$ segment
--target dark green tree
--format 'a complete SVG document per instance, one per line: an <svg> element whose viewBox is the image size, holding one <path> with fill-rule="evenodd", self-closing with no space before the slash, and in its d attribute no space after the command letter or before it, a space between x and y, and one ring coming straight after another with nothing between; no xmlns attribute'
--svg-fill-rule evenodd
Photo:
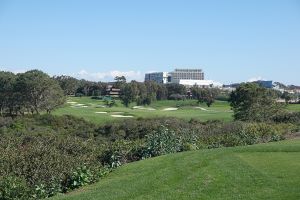
<svg viewBox="0 0 300 200"><path fill-rule="evenodd" d="M14 89L16 81L16 75L10 72L6 72L2 71L0 73L0 115L4 115L2 114L7 113L11 116L13 112L16 111L17 105L18 104L14 101L16 100L15 98Z"/></svg>
<svg viewBox="0 0 300 200"><path fill-rule="evenodd" d="M117 76L114 78L115 82L114 87L118 88L122 88L125 83L126 83L126 79L125 76Z"/></svg>
<svg viewBox="0 0 300 200"><path fill-rule="evenodd" d="M276 96L274 91L272 90L261 87L257 84L253 83L244 83L239 86L236 90L231 93L230 98L230 104L234 112L234 117L236 120L249 121L268 121L277 114L282 111L282 105L276 102Z"/></svg>
<svg viewBox="0 0 300 200"><path fill-rule="evenodd" d="M55 76L54 79L58 81L59 84L63 90L65 95L75 95L76 91L78 88L80 84L80 81L75 78L68 76L63 75L59 76Z"/></svg>
<svg viewBox="0 0 300 200"><path fill-rule="evenodd" d="M180 84L172 83L171 84L167 84L166 87L168 95L168 99L172 94L176 94L185 95L187 94L187 90L185 86Z"/></svg>
<svg viewBox="0 0 300 200"><path fill-rule="evenodd" d="M281 98L285 100L286 104L287 104L292 100L293 96L287 92L286 91L282 93Z"/></svg>
<svg viewBox="0 0 300 200"><path fill-rule="evenodd" d="M191 89L192 94L194 98L198 100L198 103L207 103L205 104L209 107L214 103L215 99L219 93L219 89L213 88L200 88L197 86L193 86Z"/></svg>
<svg viewBox="0 0 300 200"><path fill-rule="evenodd" d="M16 85L15 89L20 95L19 101L22 101L22 106L26 108L30 112L39 114L41 110L49 112L58 106L63 104L65 99L63 93L63 91L56 80L52 79L45 73L41 71L37 70L32 70L18 75L18 77L16 81Z"/></svg>
<svg viewBox="0 0 300 200"><path fill-rule="evenodd" d="M122 88L121 90L121 94L119 98L120 98L121 101L124 106L128 107L131 102L133 102L134 98L134 93L132 88L130 84L125 83Z"/></svg>

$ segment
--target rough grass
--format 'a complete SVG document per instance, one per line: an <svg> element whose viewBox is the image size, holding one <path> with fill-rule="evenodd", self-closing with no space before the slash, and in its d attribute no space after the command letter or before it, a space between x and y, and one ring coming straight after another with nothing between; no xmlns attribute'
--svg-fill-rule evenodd
<svg viewBox="0 0 300 200"><path fill-rule="evenodd" d="M224 148L180 153L168 155L128 164L119 168L104 178L98 183L78 190L66 195L55 196L54 200L66 200L70 199L75 200L87 199L92 200L101 199L105 200L146 199L209 199L213 200L220 199L295 199L300 199L300 177L299 173L300 165L300 139L266 144L255 145L246 147Z"/></svg>

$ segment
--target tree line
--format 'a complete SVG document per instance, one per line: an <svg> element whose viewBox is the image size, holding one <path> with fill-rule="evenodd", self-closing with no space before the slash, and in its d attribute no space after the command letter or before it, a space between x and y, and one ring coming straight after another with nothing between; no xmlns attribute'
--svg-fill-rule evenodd
<svg viewBox="0 0 300 200"><path fill-rule="evenodd" d="M197 99L199 103L205 103L209 106L213 103L216 97L220 92L218 89L210 88L201 88L194 86L189 89L182 85L178 84L160 84L154 81L140 82L135 81L127 82L125 76L116 76L113 83L110 83L113 87L120 89L120 94L119 98L124 106L128 107L130 103L134 102L140 105L150 105L153 101L160 100L185 100L186 98L190 98ZM53 78L58 81L61 87L64 91L64 95L89 96L105 96L107 93L106 89L109 83L88 81L86 80L79 80L75 78L68 76L57 76Z"/></svg>
<svg viewBox="0 0 300 200"><path fill-rule="evenodd" d="M0 112L1 116L6 115L10 115L10 116L22 114L23 115L27 113L38 114L43 111L49 113L54 109L65 103L65 97L63 91L60 86L58 82L47 74L41 71L37 70L31 70L24 73L14 74L15 73L0 71Z"/></svg>

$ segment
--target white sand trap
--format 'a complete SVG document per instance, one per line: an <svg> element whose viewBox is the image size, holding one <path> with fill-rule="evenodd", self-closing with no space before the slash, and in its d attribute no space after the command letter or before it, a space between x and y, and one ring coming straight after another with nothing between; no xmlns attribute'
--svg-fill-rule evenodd
<svg viewBox="0 0 300 200"><path fill-rule="evenodd" d="M150 108L146 107L140 106L134 106L133 109L147 110L157 110L153 108L148 107Z"/></svg>
<svg viewBox="0 0 300 200"><path fill-rule="evenodd" d="M96 112L94 113L101 114L106 114L108 112Z"/></svg>
<svg viewBox="0 0 300 200"><path fill-rule="evenodd" d="M80 106L83 108L87 108L89 106Z"/></svg>
<svg viewBox="0 0 300 200"><path fill-rule="evenodd" d="M86 104L77 104L74 106L84 106Z"/></svg>
<svg viewBox="0 0 300 200"><path fill-rule="evenodd" d="M204 111L208 111L208 110L202 107L194 107Z"/></svg>
<svg viewBox="0 0 300 200"><path fill-rule="evenodd" d="M123 114L125 112L111 112L111 114Z"/></svg>
<svg viewBox="0 0 300 200"><path fill-rule="evenodd" d="M95 107L100 108L106 108L108 106L104 105L98 105Z"/></svg>
<svg viewBox="0 0 300 200"><path fill-rule="evenodd" d="M127 116L123 115L111 115L111 117L122 118L130 118L134 116L126 115Z"/></svg>
<svg viewBox="0 0 300 200"><path fill-rule="evenodd" d="M78 102L68 101L66 102L69 104L76 104Z"/></svg>
<svg viewBox="0 0 300 200"><path fill-rule="evenodd" d="M172 108L166 108L162 110L164 111L173 111L178 110L178 108L170 107Z"/></svg>

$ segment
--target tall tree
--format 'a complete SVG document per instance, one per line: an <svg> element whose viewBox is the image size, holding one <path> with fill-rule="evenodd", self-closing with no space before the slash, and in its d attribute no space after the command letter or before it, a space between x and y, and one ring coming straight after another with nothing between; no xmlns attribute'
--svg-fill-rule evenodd
<svg viewBox="0 0 300 200"><path fill-rule="evenodd" d="M52 79L45 73L41 71L37 70L31 70L19 75L16 81L16 85L15 89L20 93L20 98L23 104L23 106L27 108L30 112L34 113L34 112L38 114L41 111L46 110L48 111L64 103L63 95L63 91L56 80Z"/></svg>
<svg viewBox="0 0 300 200"><path fill-rule="evenodd" d="M5 113L12 115L12 114L16 107L14 106L16 106L14 96L15 98L14 92L14 88L16 80L16 75L10 72L6 72L2 71L0 73L0 114L2 115Z"/></svg>
<svg viewBox="0 0 300 200"><path fill-rule="evenodd" d="M275 94L272 90L261 87L254 83L244 83L239 86L236 90L231 93L230 98L230 104L234 112L234 117L236 120L249 121L267 121L269 120L278 113L282 111L282 105L276 102L276 98Z"/></svg>
<svg viewBox="0 0 300 200"><path fill-rule="evenodd" d="M63 90L65 95L74 95L76 91L79 86L79 80L78 80L75 78L68 76L63 75L59 76L55 76L54 79L58 81L59 84Z"/></svg>
<svg viewBox="0 0 300 200"><path fill-rule="evenodd" d="M114 78L115 82L114 86L117 88L122 88L122 86L126 83L126 79L125 76L117 76Z"/></svg>
<svg viewBox="0 0 300 200"><path fill-rule="evenodd" d="M125 83L122 88L121 90L121 94L120 97L119 97L123 105L126 105L124 106L128 107L130 103L134 101L134 93L132 88L130 84L127 84Z"/></svg>
<svg viewBox="0 0 300 200"><path fill-rule="evenodd" d="M169 97L173 94L187 95L185 94L187 94L187 90L185 86L180 84L170 83L172 84L167 84L166 86L168 93L168 97Z"/></svg>
<svg viewBox="0 0 300 200"><path fill-rule="evenodd" d="M200 88L197 86L193 86L191 89L191 91L193 95L193 97L197 99L198 101L198 103L206 103L206 104L209 108L214 102L216 97L219 93L219 90L215 88Z"/></svg>

